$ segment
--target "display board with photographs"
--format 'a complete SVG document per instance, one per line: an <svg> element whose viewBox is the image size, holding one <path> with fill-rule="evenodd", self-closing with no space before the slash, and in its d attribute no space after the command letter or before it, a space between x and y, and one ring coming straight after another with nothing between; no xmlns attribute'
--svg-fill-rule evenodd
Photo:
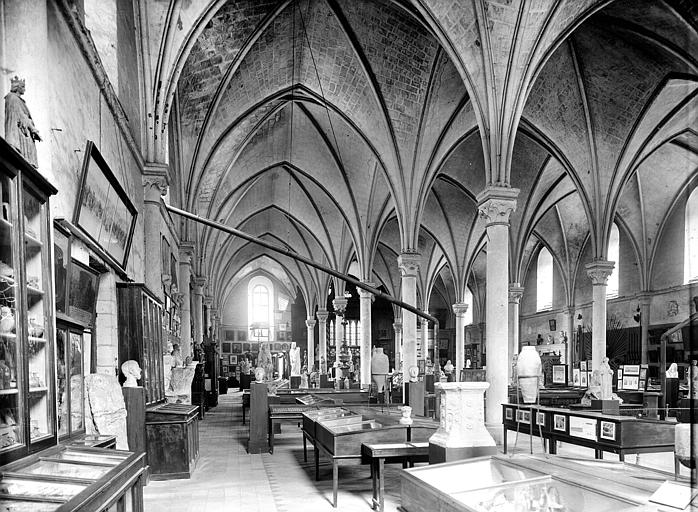
<svg viewBox="0 0 698 512"><path fill-rule="evenodd" d="M617 371L616 375L617 389L627 391L646 391L648 366L647 364L638 365L634 364L632 365L621 365Z"/></svg>

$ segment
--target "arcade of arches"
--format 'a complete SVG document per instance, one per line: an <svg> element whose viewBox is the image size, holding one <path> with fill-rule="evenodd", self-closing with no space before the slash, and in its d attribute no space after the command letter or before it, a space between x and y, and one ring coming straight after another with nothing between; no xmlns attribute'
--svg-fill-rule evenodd
<svg viewBox="0 0 698 512"><path fill-rule="evenodd" d="M194 344L216 345L226 375L236 373L228 355L253 356L260 340L279 353L295 341L308 368L332 366L342 319L335 314L343 299L360 383L369 385L372 347L383 347L392 367L405 372L437 351L440 367L451 359L456 380L467 363L487 370L486 423L499 440L513 354L540 338L566 339L561 354L570 375L580 360L591 360L594 369L607 354L614 364L649 364L649 378L659 378L658 335L696 313L693 284L698 276L698 147L698 4L690 0L235 0L3 0L2 6L2 94L8 94L12 75L26 79L25 100L43 140L37 143L38 169L59 191L51 200L52 219L74 219L86 140L93 141L138 212L127 262L118 271L87 243L82 245L83 262L100 270L94 330L94 371L112 373L117 356L116 289L120 281L142 282L164 303L178 304L182 356L192 355ZM167 204L245 232L356 278L439 319L439 330L417 316L297 260L168 211ZM682 368L690 363L690 349L671 352ZM607 340L607 324L623 333Z"/></svg>

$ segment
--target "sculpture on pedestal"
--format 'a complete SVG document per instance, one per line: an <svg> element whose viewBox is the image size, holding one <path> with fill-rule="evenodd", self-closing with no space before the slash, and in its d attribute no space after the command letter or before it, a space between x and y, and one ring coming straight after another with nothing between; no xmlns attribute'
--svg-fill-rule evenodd
<svg viewBox="0 0 698 512"><path fill-rule="evenodd" d="M600 400L608 400L612 399L612 389L613 371L610 367L608 357L604 357L599 368L600 378Z"/></svg>
<svg viewBox="0 0 698 512"><path fill-rule="evenodd" d="M290 376L300 376L300 348L296 346L296 342L292 342L291 347L289 351L289 356L291 369Z"/></svg>
<svg viewBox="0 0 698 512"><path fill-rule="evenodd" d="M264 368L265 374L265 380L273 380L273 364L270 351L268 345L265 343L260 343L260 351L258 361L258 367ZM256 370L254 375L257 375Z"/></svg>
<svg viewBox="0 0 698 512"><path fill-rule="evenodd" d="M382 347L376 348L371 361L371 376L372 382L375 387L377 392L381 392L384 390L386 377L389 372L389 358L383 351Z"/></svg>
<svg viewBox="0 0 698 512"><path fill-rule="evenodd" d="M16 148L25 158L28 162L36 167L38 163L35 145L35 141L41 141L39 133L34 124L30 113L25 101L22 96L25 92L25 80L16 76L11 79L11 88L9 93L5 97L5 137L6 141Z"/></svg>
<svg viewBox="0 0 698 512"><path fill-rule="evenodd" d="M183 366L183 360L182 356L181 351L178 344L173 344L173 349L171 353L172 359L172 367L179 367Z"/></svg>
<svg viewBox="0 0 698 512"><path fill-rule="evenodd" d="M137 361L133 360L126 360L121 366L122 372L126 378L125 382L123 383L123 387L138 387L137 380L140 380L142 375L142 371Z"/></svg>

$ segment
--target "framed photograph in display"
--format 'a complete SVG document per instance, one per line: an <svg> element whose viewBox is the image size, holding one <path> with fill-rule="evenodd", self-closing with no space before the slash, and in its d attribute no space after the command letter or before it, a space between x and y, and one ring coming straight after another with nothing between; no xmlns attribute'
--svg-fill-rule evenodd
<svg viewBox="0 0 698 512"><path fill-rule="evenodd" d="M513 420L513 409L508 407L505 410L505 419L508 420Z"/></svg>
<svg viewBox="0 0 698 512"><path fill-rule="evenodd" d="M579 373L581 374L580 377L581 377L580 382L580 386L583 387L588 387L588 378L587 380L588 373L585 371Z"/></svg>
<svg viewBox="0 0 698 512"><path fill-rule="evenodd" d="M232 353L232 343L228 342L223 342L222 345L222 352L225 353Z"/></svg>
<svg viewBox="0 0 698 512"><path fill-rule="evenodd" d="M529 411L522 411L521 420L522 423L531 424L531 412Z"/></svg>
<svg viewBox="0 0 698 512"><path fill-rule="evenodd" d="M619 390L623 390L623 371L621 366L617 371L617 389Z"/></svg>
<svg viewBox="0 0 698 512"><path fill-rule="evenodd" d="M242 343L242 351L245 352L250 352L251 350L251 343L247 342L246 343Z"/></svg>
<svg viewBox="0 0 698 512"><path fill-rule="evenodd" d="M122 270L126 268L137 215L137 210L102 156L94 142L88 140L86 145L78 194L74 211L73 223L82 229L89 238L108 254L111 258Z"/></svg>
<svg viewBox="0 0 698 512"><path fill-rule="evenodd" d="M555 331L557 330L556 321L555 319L550 319L549 322L549 327L550 331Z"/></svg>
<svg viewBox="0 0 698 512"><path fill-rule="evenodd" d="M642 367L640 368L639 379L642 380L646 380L647 377L647 373L648 369L646 368Z"/></svg>
<svg viewBox="0 0 698 512"><path fill-rule="evenodd" d="M243 352L243 348L242 343L232 343L232 353L235 354L240 354Z"/></svg>
<svg viewBox="0 0 698 512"><path fill-rule="evenodd" d="M276 342L272 344L272 350L275 351L281 351L281 348L282 344L278 342Z"/></svg>
<svg viewBox="0 0 698 512"><path fill-rule="evenodd" d="M442 349L447 350L449 345L449 339L447 338L441 338L439 341L439 348Z"/></svg>
<svg viewBox="0 0 698 512"><path fill-rule="evenodd" d="M580 371L582 372L586 372L587 370L587 365L586 361L580 361Z"/></svg>
<svg viewBox="0 0 698 512"><path fill-rule="evenodd" d="M419 370L420 375L425 373L426 363L427 362L423 359L421 359L417 361L417 365Z"/></svg>
<svg viewBox="0 0 698 512"><path fill-rule="evenodd" d="M600 421L600 438L609 440L614 441L616 440L616 425L614 422L606 421Z"/></svg>
<svg viewBox="0 0 698 512"><path fill-rule="evenodd" d="M290 344L288 343L281 343L281 351L286 351L290 350Z"/></svg>
<svg viewBox="0 0 698 512"><path fill-rule="evenodd" d="M580 374L581 374L580 369L574 367L573 372L573 386L579 386L581 385Z"/></svg>
<svg viewBox="0 0 698 512"><path fill-rule="evenodd" d="M232 365L236 365L238 361L238 356L236 355L230 355L229 358L229 364Z"/></svg>
<svg viewBox="0 0 698 512"><path fill-rule="evenodd" d="M627 370L623 377L623 381L622 382L624 390L639 390L639 376L631 376L627 375Z"/></svg>
<svg viewBox="0 0 698 512"><path fill-rule="evenodd" d="M646 389L646 382L648 382L644 380L640 380L638 384L638 389L641 391L645 391Z"/></svg>
<svg viewBox="0 0 698 512"><path fill-rule="evenodd" d="M561 414L554 414L553 417L553 429L557 431L560 431L565 432L566 430L566 416Z"/></svg>
<svg viewBox="0 0 698 512"><path fill-rule="evenodd" d="M223 374L227 374L228 372L228 366L224 366L226 365L222 366L222 372Z"/></svg>
<svg viewBox="0 0 698 512"><path fill-rule="evenodd" d="M235 330L226 329L225 331L224 329L224 340L229 341L234 341L235 337Z"/></svg>
<svg viewBox="0 0 698 512"><path fill-rule="evenodd" d="M624 375L634 375L639 376L640 374L640 365L623 365Z"/></svg>
<svg viewBox="0 0 698 512"><path fill-rule="evenodd" d="M567 385L567 365L563 364L552 364L552 384L558 384Z"/></svg>
<svg viewBox="0 0 698 512"><path fill-rule="evenodd" d="M545 427L545 413L541 412L537 412L536 417L536 424L542 427Z"/></svg>

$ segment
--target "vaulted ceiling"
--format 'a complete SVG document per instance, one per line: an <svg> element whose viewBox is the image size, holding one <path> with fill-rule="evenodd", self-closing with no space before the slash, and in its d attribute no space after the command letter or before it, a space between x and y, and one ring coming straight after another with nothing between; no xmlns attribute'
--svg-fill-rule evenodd
<svg viewBox="0 0 698 512"><path fill-rule="evenodd" d="M480 74L501 65L494 41L480 64L453 42L470 20L457 18L473 6L485 6L489 17L510 2L473 0L442 9L447 2L368 0L232 0L216 2L196 30L179 74L169 125L176 128L170 153L182 187L172 200L189 210L276 243L342 272L356 262L360 278L377 283L398 297L400 279L396 258L403 249L417 249L422 255L419 306L426 308L435 285L442 301L461 301L467 285L478 298L484 296L484 224L477 214L476 196L487 186L491 159L488 138L483 136L483 99L478 95ZM523 34L550 48L539 60L529 59L532 75L521 103L513 139L509 184L521 190L511 224L511 281L521 281L540 244L548 245L571 291L586 247L602 255L612 220L621 220L641 254L640 282L648 284L658 232L698 169L697 97L698 89L698 40L695 7L680 1L623 0L615 2L585 2L601 10L572 12L565 26L576 30L552 43L549 25ZM327 275L250 243L193 225L185 227L202 249L200 273L210 276L210 293L223 303L240 280L262 270L277 277L290 294L298 287L310 309L327 293ZM539 1L556 21L572 2ZM464 65L472 82L464 79Z"/></svg>

